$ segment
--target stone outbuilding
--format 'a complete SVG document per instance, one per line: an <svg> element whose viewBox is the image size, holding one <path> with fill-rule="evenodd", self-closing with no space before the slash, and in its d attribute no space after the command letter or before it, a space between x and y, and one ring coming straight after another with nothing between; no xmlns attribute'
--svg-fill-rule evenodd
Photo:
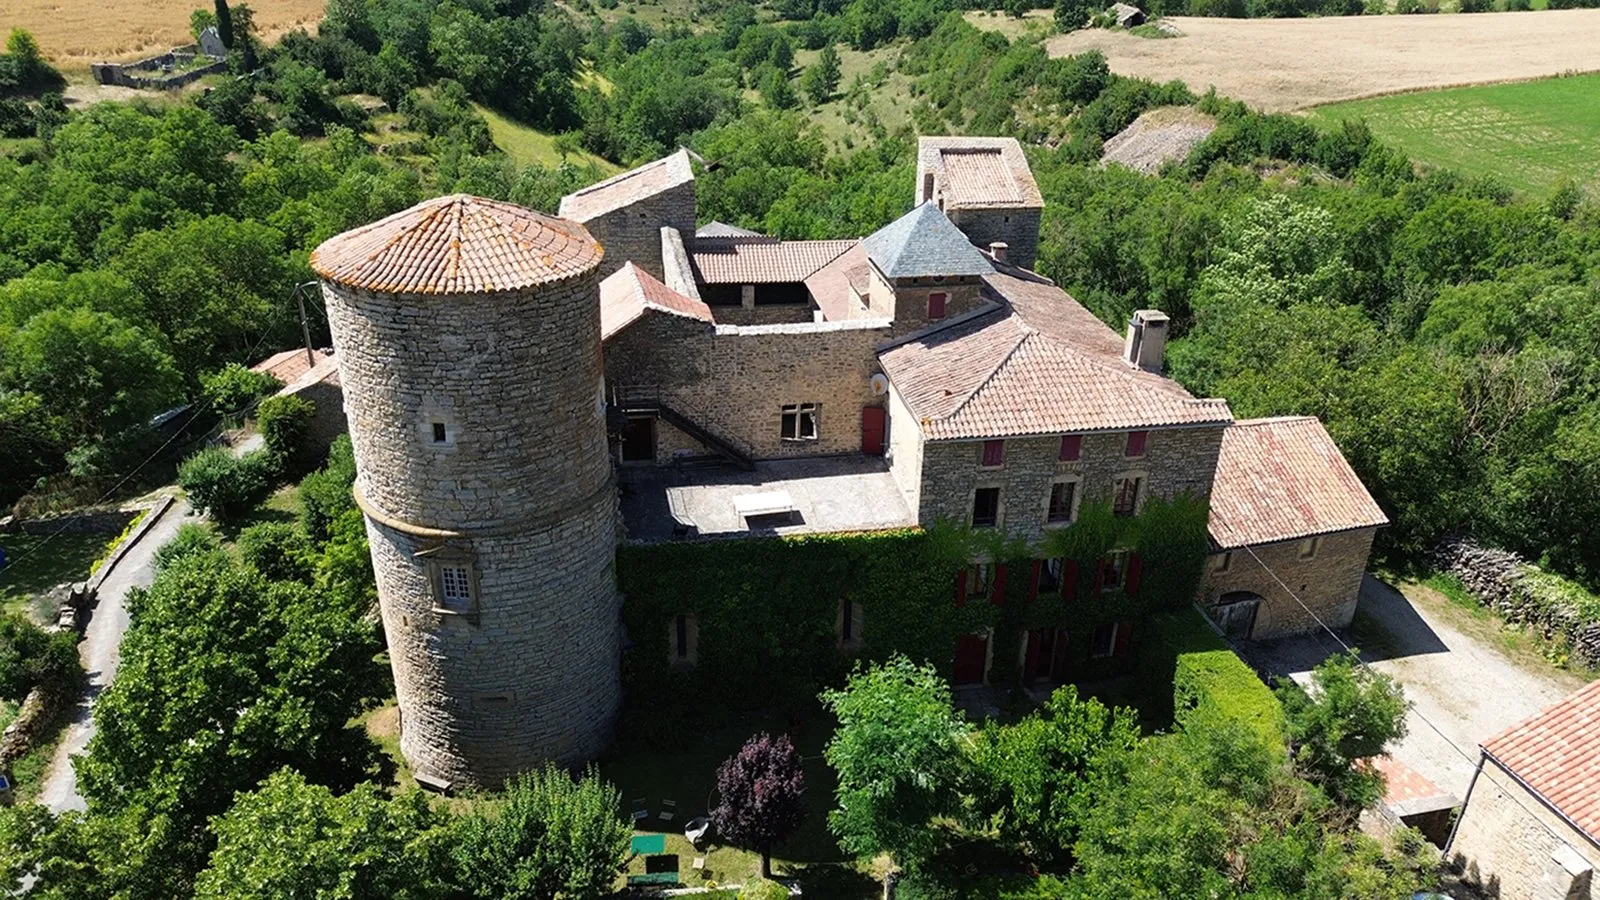
<svg viewBox="0 0 1600 900"><path fill-rule="evenodd" d="M275 354L251 367L253 371L271 375L282 383L277 396L298 396L310 402L315 410L308 438L314 445L325 450L338 435L346 431L347 425L344 408L344 393L334 352L331 348L313 350L298 348Z"/></svg>
<svg viewBox="0 0 1600 900"><path fill-rule="evenodd" d="M1109 10L1115 18L1117 26L1124 28L1130 28L1147 23L1147 17L1143 10L1135 6L1125 3L1119 2L1112 5Z"/></svg>
<svg viewBox="0 0 1600 900"><path fill-rule="evenodd" d="M1482 744L1479 766L1444 856L1490 896L1531 900L1589 900L1597 895L1595 870L1600 869L1600 681L1595 681L1535 716Z"/></svg>
<svg viewBox="0 0 1600 900"><path fill-rule="evenodd" d="M1320 622L1331 628L1345 627L1352 619L1376 529L1389 522L1318 419L1301 416L1236 421L1224 431L1210 503L1209 530L1213 547L1201 589L1200 603L1229 636L1257 640L1317 630Z"/></svg>

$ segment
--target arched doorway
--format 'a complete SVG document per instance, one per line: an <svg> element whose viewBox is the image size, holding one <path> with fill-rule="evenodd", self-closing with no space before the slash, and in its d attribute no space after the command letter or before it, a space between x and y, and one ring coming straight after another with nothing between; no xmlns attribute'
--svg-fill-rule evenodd
<svg viewBox="0 0 1600 900"><path fill-rule="evenodd" d="M1256 620L1258 609L1263 600L1260 595L1249 591L1234 591L1223 594L1211 611L1211 616L1227 637L1245 640L1250 639Z"/></svg>

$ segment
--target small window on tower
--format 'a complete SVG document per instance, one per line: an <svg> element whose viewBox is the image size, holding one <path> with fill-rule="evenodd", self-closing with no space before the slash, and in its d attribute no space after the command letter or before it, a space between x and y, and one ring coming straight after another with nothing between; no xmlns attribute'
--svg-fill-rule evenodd
<svg viewBox="0 0 1600 900"><path fill-rule="evenodd" d="M465 612L470 609L472 602L472 589L469 569L463 566L441 565L439 571L440 608L454 612Z"/></svg>
<svg viewBox="0 0 1600 900"><path fill-rule="evenodd" d="M431 424L433 442L437 444L442 444L447 443L448 437L447 427L445 423L436 421Z"/></svg>

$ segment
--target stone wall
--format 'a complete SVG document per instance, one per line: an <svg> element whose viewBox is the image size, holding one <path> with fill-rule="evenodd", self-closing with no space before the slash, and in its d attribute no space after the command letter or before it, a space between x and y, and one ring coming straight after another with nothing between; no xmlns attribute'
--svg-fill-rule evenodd
<svg viewBox="0 0 1600 900"><path fill-rule="evenodd" d="M889 323L876 320L748 326L709 326L694 320L662 314L648 314L606 343L605 362L608 383L613 387L656 388L663 403L758 459L860 452L860 412L865 405L881 406L885 401L871 392L870 379L878 370L874 348L887 334ZM819 439L799 441L781 439L782 406L803 403L819 404Z"/></svg>
<svg viewBox="0 0 1600 900"><path fill-rule="evenodd" d="M983 285L981 278L974 276L936 281L932 278L900 279L891 284L874 265L870 270L869 309L876 315L894 317L892 336L897 337L926 327L935 321L945 321L972 311L986 303L982 295ZM930 320L927 315L929 295L936 292L947 294L945 316L940 320Z"/></svg>
<svg viewBox="0 0 1600 900"><path fill-rule="evenodd" d="M752 308L741 306L712 306L713 317L718 324L745 325L760 325L809 323L815 321L816 308L808 304L785 303L757 305Z"/></svg>
<svg viewBox="0 0 1600 900"><path fill-rule="evenodd" d="M1048 504L1053 483L1059 479L1078 479L1077 502L1110 502L1115 477L1123 473L1142 473L1145 479L1143 497L1172 497L1181 493L1209 496L1222 438L1222 427L1149 430L1144 456L1132 460L1124 456L1128 432L1084 434L1079 461L1059 462L1061 435L1006 439L1003 465L994 469L981 466L983 441L940 441L924 443L919 520L925 527L941 519L970 523L974 491L982 486L1001 488L999 528L1035 543L1045 535Z"/></svg>
<svg viewBox="0 0 1600 900"><path fill-rule="evenodd" d="M1353 616L1376 529L1366 528L1320 536L1313 559L1300 559L1301 542L1297 540L1253 546L1255 556L1244 549L1210 555L1198 598L1202 606L1213 606L1224 594L1243 591L1262 597L1249 639L1258 640L1318 631L1317 618L1332 628L1347 627ZM1275 572L1316 615L1309 614L1272 576ZM1226 558L1226 568L1219 570Z"/></svg>
<svg viewBox="0 0 1600 900"><path fill-rule="evenodd" d="M301 386L284 389L281 393L299 396L313 403L314 415L308 431L307 440L321 451L325 451L339 435L347 431L348 424L344 407L344 392L336 376Z"/></svg>
<svg viewBox="0 0 1600 900"><path fill-rule="evenodd" d="M364 511L401 714L401 748L420 780L451 785L496 785L508 775L552 759L567 765L589 759L605 748L620 701L620 604L612 573L616 503L605 424L596 277L593 271L527 292L486 296L415 297L377 294L324 285L357 466L356 496ZM444 611L435 579L440 565L465 567L473 584L469 608ZM435 440L435 424L444 427L445 441Z"/></svg>
<svg viewBox="0 0 1600 900"><path fill-rule="evenodd" d="M1573 660L1590 667L1600 667L1600 617L1585 610L1577 598L1586 594L1581 587L1539 570L1514 553L1480 545L1467 538L1458 536L1445 539L1430 555L1431 563L1440 571L1455 576L1473 596L1509 621L1531 624L1547 638L1563 640L1569 643Z"/></svg>
<svg viewBox="0 0 1600 900"><path fill-rule="evenodd" d="M950 219L981 249L988 250L992 242L1000 241L1007 243L1007 263L1031 270L1035 264L1040 233L1041 209L1014 209L957 209L947 210Z"/></svg>
<svg viewBox="0 0 1600 900"><path fill-rule="evenodd" d="M1485 758L1460 816L1457 830L1445 852L1446 860L1465 873L1468 880L1484 887L1488 896L1526 900L1589 900L1593 895L1593 870L1600 867L1600 848L1548 809L1495 762Z"/></svg>
<svg viewBox="0 0 1600 900"><path fill-rule="evenodd" d="M663 260L662 228L669 227L678 230L680 237L694 234L696 211L695 181L689 180L679 185L615 210L594 217L582 223L602 246L605 254L598 273L601 279L614 272L627 262L631 261L658 279L666 281Z"/></svg>

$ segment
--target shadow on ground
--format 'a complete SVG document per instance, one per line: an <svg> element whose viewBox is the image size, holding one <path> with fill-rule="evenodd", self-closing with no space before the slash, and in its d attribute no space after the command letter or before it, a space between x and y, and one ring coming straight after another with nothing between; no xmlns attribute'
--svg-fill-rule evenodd
<svg viewBox="0 0 1600 900"><path fill-rule="evenodd" d="M1416 611L1402 592L1368 573L1364 578L1355 617L1348 628L1337 630L1338 640L1322 629L1310 634L1267 641L1244 641L1235 643L1238 652L1257 670L1270 676L1303 676L1324 660L1343 652L1345 644L1358 649L1363 659L1370 662L1446 652L1450 649Z"/></svg>

